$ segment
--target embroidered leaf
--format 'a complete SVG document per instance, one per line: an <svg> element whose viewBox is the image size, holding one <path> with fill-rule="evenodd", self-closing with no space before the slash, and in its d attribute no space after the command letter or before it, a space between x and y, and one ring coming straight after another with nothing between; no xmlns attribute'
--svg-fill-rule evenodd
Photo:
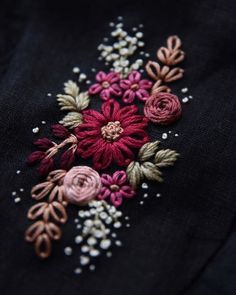
<svg viewBox="0 0 236 295"><path fill-rule="evenodd" d="M58 94L57 96L57 100L61 110L63 110L74 111L79 112L83 110L88 107L90 100L88 94L88 92L83 92L81 93L75 97L69 96L71 95L66 95Z"/></svg>
<svg viewBox="0 0 236 295"><path fill-rule="evenodd" d="M132 187L135 188L137 187L143 177L143 175L139 162L132 161L128 166L126 171L128 180Z"/></svg>
<svg viewBox="0 0 236 295"><path fill-rule="evenodd" d="M158 182L162 182L163 180L162 176L161 178L162 173L163 172L159 171L158 167L154 164L150 162L145 162L141 165L141 169L145 177L149 180L153 180Z"/></svg>
<svg viewBox="0 0 236 295"><path fill-rule="evenodd" d="M65 93L75 98L78 94L79 93L79 89L78 85L74 82L70 80L69 81L64 83L64 87L65 85L64 89Z"/></svg>
<svg viewBox="0 0 236 295"><path fill-rule="evenodd" d="M164 167L173 166L175 161L178 159L176 158L180 155L174 150L167 149L165 150L161 150L156 153L154 160L156 166L159 167Z"/></svg>
<svg viewBox="0 0 236 295"><path fill-rule="evenodd" d="M78 126L78 125L82 123L82 114L77 112L69 112L59 123L64 125L65 127L74 128Z"/></svg>
<svg viewBox="0 0 236 295"><path fill-rule="evenodd" d="M154 141L156 142L149 142L143 145L139 151L138 158L139 156L140 161L144 162L145 161L149 160L152 156L154 156L156 151L157 151L159 143L161 142L157 141Z"/></svg>

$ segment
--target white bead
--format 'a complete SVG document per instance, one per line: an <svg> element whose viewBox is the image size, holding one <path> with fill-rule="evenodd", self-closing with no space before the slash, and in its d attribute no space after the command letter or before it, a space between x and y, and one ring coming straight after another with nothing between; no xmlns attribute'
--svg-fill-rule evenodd
<svg viewBox="0 0 236 295"><path fill-rule="evenodd" d="M96 244L97 242L97 240L93 237L89 237L87 241L88 245L92 246Z"/></svg>
<svg viewBox="0 0 236 295"><path fill-rule="evenodd" d="M116 246L122 246L122 242L118 240L116 241L115 242Z"/></svg>
<svg viewBox="0 0 236 295"><path fill-rule="evenodd" d="M162 135L162 139L167 139L168 135L167 133L163 133Z"/></svg>
<svg viewBox="0 0 236 295"><path fill-rule="evenodd" d="M144 189L147 189L148 188L148 184L146 183L142 183L141 187Z"/></svg>
<svg viewBox="0 0 236 295"><path fill-rule="evenodd" d="M16 196L17 192L16 194L16 191L13 191L12 194L12 196Z"/></svg>
<svg viewBox="0 0 236 295"><path fill-rule="evenodd" d="M178 137L180 135L177 133L176 132L175 137Z"/></svg>
<svg viewBox="0 0 236 295"><path fill-rule="evenodd" d="M149 197L148 196L148 194L146 193L142 196L145 198Z"/></svg>
<svg viewBox="0 0 236 295"><path fill-rule="evenodd" d="M102 238L104 235L102 231L100 230L95 230L94 232L94 236L97 238Z"/></svg>
<svg viewBox="0 0 236 295"><path fill-rule="evenodd" d="M109 25L110 27L114 27L115 23L114 25L114 22L110 22Z"/></svg>
<svg viewBox="0 0 236 295"><path fill-rule="evenodd" d="M16 197L14 200L15 203L18 203L22 200L21 199L20 197Z"/></svg>
<svg viewBox="0 0 236 295"><path fill-rule="evenodd" d="M132 31L136 32L138 30L135 26L134 28L133 26Z"/></svg>
<svg viewBox="0 0 236 295"><path fill-rule="evenodd" d="M73 73L79 73L80 71L79 67L75 67L72 69Z"/></svg>
<svg viewBox="0 0 236 295"><path fill-rule="evenodd" d="M87 75L83 73L82 72L79 76L80 81L81 80L85 80L87 77Z"/></svg>
<svg viewBox="0 0 236 295"><path fill-rule="evenodd" d="M123 55L127 55L129 52L128 48L121 48L119 51L120 54Z"/></svg>
<svg viewBox="0 0 236 295"><path fill-rule="evenodd" d="M84 217L84 212L85 211L81 210L78 212L78 216L82 218Z"/></svg>
<svg viewBox="0 0 236 295"><path fill-rule="evenodd" d="M75 242L76 244L80 244L83 240L83 237L79 235L75 237Z"/></svg>
<svg viewBox="0 0 236 295"><path fill-rule="evenodd" d="M114 239L115 237L116 239L117 235L116 233L112 233L111 235Z"/></svg>
<svg viewBox="0 0 236 295"><path fill-rule="evenodd" d="M46 121L45 122L44 120L40 122L44 125L46 124Z"/></svg>
<svg viewBox="0 0 236 295"><path fill-rule="evenodd" d="M121 222L117 221L116 221L113 226L115 227L113 228L120 228L122 226Z"/></svg>
<svg viewBox="0 0 236 295"><path fill-rule="evenodd" d="M144 203L144 201L140 201L140 205L143 205Z"/></svg>
<svg viewBox="0 0 236 295"><path fill-rule="evenodd" d="M74 272L75 274L79 274L82 273L82 269L80 268L75 268Z"/></svg>
<svg viewBox="0 0 236 295"><path fill-rule="evenodd" d="M17 175L21 173L20 169L19 171L18 169L16 172Z"/></svg>
<svg viewBox="0 0 236 295"><path fill-rule="evenodd" d="M85 245L84 244L81 248L81 252L85 253L89 252L90 248L89 246Z"/></svg>
<svg viewBox="0 0 236 295"><path fill-rule="evenodd" d="M182 88L181 91L183 93L187 93L188 92L188 88L186 87L184 88Z"/></svg>
<svg viewBox="0 0 236 295"><path fill-rule="evenodd" d="M121 23L119 23L117 24L116 25L117 28L122 28L123 26L123 24Z"/></svg>
<svg viewBox="0 0 236 295"><path fill-rule="evenodd" d="M90 258L86 256L82 255L81 257L80 255L80 264L82 265L86 265L90 262Z"/></svg>
<svg viewBox="0 0 236 295"><path fill-rule="evenodd" d="M106 255L109 259L112 255L112 252L107 252Z"/></svg>
<svg viewBox="0 0 236 295"><path fill-rule="evenodd" d="M141 32L137 32L136 35L137 38L142 38L143 37L143 33Z"/></svg>
<svg viewBox="0 0 236 295"><path fill-rule="evenodd" d="M143 41L139 41L138 44L139 47L144 47L145 43Z"/></svg>
<svg viewBox="0 0 236 295"><path fill-rule="evenodd" d="M160 198L158 197L161 197L161 195L162 194L158 193L157 192L156 197Z"/></svg>
<svg viewBox="0 0 236 295"><path fill-rule="evenodd" d="M104 250L108 249L111 245L111 241L109 239L105 239L100 242L100 247Z"/></svg>
<svg viewBox="0 0 236 295"><path fill-rule="evenodd" d="M182 100L183 103L187 103L189 101L188 97L184 97Z"/></svg>
<svg viewBox="0 0 236 295"><path fill-rule="evenodd" d="M109 216L110 217L106 218L105 223L107 224L111 224L112 222L112 218Z"/></svg>
<svg viewBox="0 0 236 295"><path fill-rule="evenodd" d="M24 188L20 188L20 192L24 192Z"/></svg>
<svg viewBox="0 0 236 295"><path fill-rule="evenodd" d="M53 95L51 93L47 93L47 96L51 97Z"/></svg>
<svg viewBox="0 0 236 295"><path fill-rule="evenodd" d="M35 134L39 132L39 127L36 127L32 129L32 132Z"/></svg>
<svg viewBox="0 0 236 295"><path fill-rule="evenodd" d="M90 265L89 268L91 271L94 271L96 267L94 266L96 265Z"/></svg>
<svg viewBox="0 0 236 295"><path fill-rule="evenodd" d="M66 247L64 250L65 255L69 256L72 255L72 251L73 252L71 247Z"/></svg>
<svg viewBox="0 0 236 295"><path fill-rule="evenodd" d="M89 253L91 255L89 256L96 257L100 254L100 251L96 249L91 249Z"/></svg>

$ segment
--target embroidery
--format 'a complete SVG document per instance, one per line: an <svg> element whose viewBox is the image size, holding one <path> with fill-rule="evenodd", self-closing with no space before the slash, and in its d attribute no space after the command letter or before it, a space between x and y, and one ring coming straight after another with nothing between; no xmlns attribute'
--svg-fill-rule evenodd
<svg viewBox="0 0 236 295"><path fill-rule="evenodd" d="M144 62L140 57L131 63L130 58L141 48L145 45L142 32L137 32L138 28L133 28L133 36L123 29L123 23L118 23L111 34L115 41L111 45L107 44L108 39L104 39L105 44L100 44L98 48L101 53L99 60L105 60L105 65L109 67L109 71L98 71L93 84L82 92L76 82L70 80L64 84L64 94L58 94L57 99L60 109L67 113L59 123L52 126L52 133L58 142L45 138L36 140L34 144L37 149L26 159L29 165L39 164L37 170L40 175L46 177L45 181L34 186L31 191L31 197L39 202L28 210L28 217L33 223L26 231L25 237L28 242L34 243L36 254L43 259L50 256L52 249L52 241L61 239L62 233L60 226L67 221L66 206L71 204L81 207L75 220L76 227L79 231L74 240L75 244L80 246L79 266L73 271L77 274L81 273L82 267L88 265L90 269L94 271L93 258L106 251L108 257L112 256L110 250L112 245L121 246L121 241L117 239L117 235L114 229L119 229L128 216L122 217L122 212L116 209L126 200L134 198L138 188L147 189L149 183L140 183L144 180L149 181L163 182L162 168L173 166L179 155L176 151L168 149L159 149L160 140L150 140L148 133L148 126L168 125L180 118L182 110L180 101L176 95L170 93L169 83L182 78L184 70L175 66L183 60L185 55L181 48L181 40L176 36L169 36L166 47L161 47L157 52L157 61L148 61L145 67L147 74L153 81L148 79L141 68ZM80 72L80 68L76 67L72 71L79 74L79 83L85 80L87 75ZM70 247L65 247L65 255L72 255L74 250ZM100 103L100 111L94 109L93 102ZM148 53L141 51L140 56L149 57ZM162 133L162 139L167 138L167 133ZM86 166L81 164L82 159L86 159ZM55 161L55 157L59 157L59 161ZM144 199L149 195L145 192ZM88 79L86 84L91 84ZM141 206L145 201L140 201Z"/></svg>

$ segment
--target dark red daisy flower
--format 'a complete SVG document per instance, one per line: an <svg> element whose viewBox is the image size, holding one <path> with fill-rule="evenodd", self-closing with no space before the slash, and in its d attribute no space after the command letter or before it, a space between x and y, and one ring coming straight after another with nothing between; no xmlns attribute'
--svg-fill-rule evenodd
<svg viewBox="0 0 236 295"><path fill-rule="evenodd" d="M148 137L144 129L147 125L147 119L142 115L137 115L138 108L134 105L126 106L122 108L120 107L119 103L112 99L102 104L102 113L100 113L95 110L87 110L83 112L83 123L74 130L79 142L77 151L82 158L86 158L93 157L93 164L95 169L105 169L113 162L120 166L126 166L130 163L134 156L133 149L139 149L144 143L148 142Z"/></svg>

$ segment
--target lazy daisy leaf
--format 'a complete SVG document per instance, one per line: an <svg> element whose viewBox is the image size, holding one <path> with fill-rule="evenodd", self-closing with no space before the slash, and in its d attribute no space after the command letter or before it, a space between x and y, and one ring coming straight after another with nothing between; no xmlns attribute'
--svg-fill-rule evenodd
<svg viewBox="0 0 236 295"><path fill-rule="evenodd" d="M78 94L79 93L79 89L78 85L74 82L70 80L64 83L64 87L65 85L64 90L66 94L70 95L75 98Z"/></svg>
<svg viewBox="0 0 236 295"><path fill-rule="evenodd" d="M141 161L143 162L148 160L153 156L154 156L156 151L157 151L159 143L161 143L158 141L154 141L156 142L149 142L145 144L140 148L138 156L140 160Z"/></svg>
<svg viewBox="0 0 236 295"><path fill-rule="evenodd" d="M158 167L164 167L173 166L175 161L176 161L179 155L175 150L165 149L167 150L161 150L156 153L154 160L155 165Z"/></svg>
<svg viewBox="0 0 236 295"><path fill-rule="evenodd" d="M161 176L162 174L161 170L160 172L157 166L151 162L144 162L141 166L141 171L142 171L144 176L149 180L153 181L162 182L163 180Z"/></svg>
<svg viewBox="0 0 236 295"><path fill-rule="evenodd" d="M140 166L139 162L132 161L128 166L126 171L128 180L132 187L135 188L138 186L143 177L143 173Z"/></svg>
<svg viewBox="0 0 236 295"><path fill-rule="evenodd" d="M65 127L74 128L78 126L78 125L82 123L82 114L77 112L69 112L59 123L64 125Z"/></svg>

